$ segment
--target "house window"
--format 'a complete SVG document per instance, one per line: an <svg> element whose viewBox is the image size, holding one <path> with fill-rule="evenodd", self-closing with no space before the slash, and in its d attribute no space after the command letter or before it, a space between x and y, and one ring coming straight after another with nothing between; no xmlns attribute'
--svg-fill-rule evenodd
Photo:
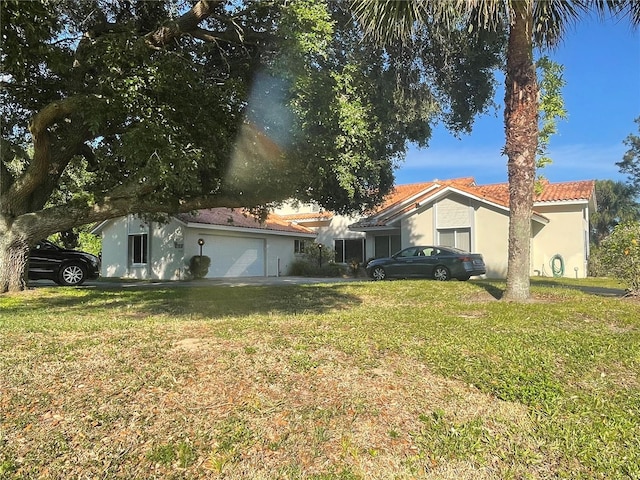
<svg viewBox="0 0 640 480"><path fill-rule="evenodd" d="M129 265L146 265L148 262L148 236L145 232L144 234L130 234L128 240L128 249Z"/></svg>
<svg viewBox="0 0 640 480"><path fill-rule="evenodd" d="M365 250L364 245L365 240L362 238L360 239L340 239L334 241L335 261L337 263L347 263L354 259L360 262L364 262L364 254Z"/></svg>
<svg viewBox="0 0 640 480"><path fill-rule="evenodd" d="M438 229L439 245L458 248L462 250L469 251L471 250L471 236L469 228L456 228L452 229Z"/></svg>
<svg viewBox="0 0 640 480"><path fill-rule="evenodd" d="M294 239L294 253L299 254L300 254L304 253L305 249L305 240Z"/></svg>
<svg viewBox="0 0 640 480"><path fill-rule="evenodd" d="M376 236L374 248L375 248L374 255L377 258L389 257L400 250L401 250L401 235L389 235L387 236Z"/></svg>

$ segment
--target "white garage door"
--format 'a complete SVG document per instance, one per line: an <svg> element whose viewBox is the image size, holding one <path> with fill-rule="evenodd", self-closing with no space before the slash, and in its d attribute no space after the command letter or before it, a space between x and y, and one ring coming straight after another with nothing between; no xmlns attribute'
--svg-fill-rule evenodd
<svg viewBox="0 0 640 480"><path fill-rule="evenodd" d="M235 277L265 276L264 239L206 235L204 236L205 244L203 247L203 253L211 258L211 264L206 278Z"/></svg>

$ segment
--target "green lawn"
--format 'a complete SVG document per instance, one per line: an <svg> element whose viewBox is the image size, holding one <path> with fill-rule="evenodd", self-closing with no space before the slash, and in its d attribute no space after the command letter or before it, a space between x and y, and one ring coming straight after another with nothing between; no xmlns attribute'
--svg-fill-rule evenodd
<svg viewBox="0 0 640 480"><path fill-rule="evenodd" d="M515 304L498 301L505 284L486 281L465 282L401 281L288 286L215 286L109 289L38 288L21 294L0 296L0 478L74 478L377 479L640 478L640 302L617 296L615 281L534 279L532 303Z"/></svg>

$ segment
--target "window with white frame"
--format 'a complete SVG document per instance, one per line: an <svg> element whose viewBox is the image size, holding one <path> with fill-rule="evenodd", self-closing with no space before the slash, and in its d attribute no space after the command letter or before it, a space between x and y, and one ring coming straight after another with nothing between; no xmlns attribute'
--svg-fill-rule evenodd
<svg viewBox="0 0 640 480"><path fill-rule="evenodd" d="M146 265L148 262L148 234L144 233L139 233L135 234L129 234L128 239L128 253L129 265L134 266Z"/></svg>
<svg viewBox="0 0 640 480"><path fill-rule="evenodd" d="M305 248L306 244L305 245L305 240L298 239L294 239L294 253L299 254L305 253L304 252Z"/></svg>
<svg viewBox="0 0 640 480"><path fill-rule="evenodd" d="M438 232L438 241L439 245L453 247L466 251L471 251L471 235L470 228L461 228L439 229Z"/></svg>

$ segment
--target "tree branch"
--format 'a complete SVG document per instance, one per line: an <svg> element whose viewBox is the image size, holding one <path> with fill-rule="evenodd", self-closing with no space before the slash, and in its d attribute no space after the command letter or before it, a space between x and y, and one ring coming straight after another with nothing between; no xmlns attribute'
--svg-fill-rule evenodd
<svg viewBox="0 0 640 480"><path fill-rule="evenodd" d="M124 194L126 189L124 187L114 196L107 198L102 202L94 205L90 205L81 201L72 201L64 205L56 206L23 215L17 218L12 228L28 232L31 240L35 241L57 231L67 230L77 226L95 223L131 214L144 213L167 213L172 214L189 212L200 209L221 207L234 208L244 208L262 205L275 200L273 198L261 200L245 198L251 195L238 195L231 192L225 195L204 196L182 200L178 205L159 202L151 196L147 198L139 196L140 192L129 191L129 195Z"/></svg>
<svg viewBox="0 0 640 480"><path fill-rule="evenodd" d="M170 22L145 36L145 40L148 46L154 49L160 49L185 34L191 34L198 29L198 25L204 20L212 15L216 3L220 3L224 0L200 0L187 12L181 16L175 21Z"/></svg>
<svg viewBox="0 0 640 480"><path fill-rule="evenodd" d="M30 122L29 129L32 136L34 152L27 170L18 178L14 182L8 190L2 192L3 211L17 215L23 213L20 206L26 205L24 200L43 185L50 174L55 174L59 172L52 172L53 164L52 160L50 127L62 121L81 109L83 104L91 97L71 97L50 103L37 113Z"/></svg>

